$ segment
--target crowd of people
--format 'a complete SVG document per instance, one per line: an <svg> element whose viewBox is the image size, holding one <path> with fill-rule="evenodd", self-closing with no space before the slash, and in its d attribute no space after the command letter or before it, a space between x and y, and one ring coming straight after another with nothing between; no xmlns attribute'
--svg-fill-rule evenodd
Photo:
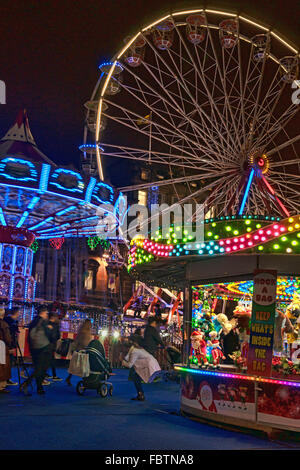
<svg viewBox="0 0 300 470"><path fill-rule="evenodd" d="M33 371L29 374L26 368L20 372L19 368L19 378L25 378L19 389L29 395L28 389L35 380L38 395L45 394L45 386L50 385L50 380L61 381L62 379L57 376L55 355L58 341L61 337L59 315L55 312L48 312L47 307L41 307L28 327L28 337L30 352L32 360ZM159 333L159 327L161 323L160 317L156 315L149 317L143 332L140 327L128 338L123 342L123 352L119 354L122 366L129 368L129 378L133 382L138 395L132 399L138 401L145 401L145 396L142 383L152 382L161 370L155 356L157 349L166 347ZM10 393L10 386L20 385L13 381L11 375L11 370L19 356L18 345L19 328L18 324L19 310L15 308L6 312L4 308L0 308L0 394ZM105 361L105 351L102 343L98 340L93 339L91 321L88 319L83 321L76 337L69 347L69 355L90 348L96 349ZM72 376L70 372L65 382L70 386Z"/></svg>

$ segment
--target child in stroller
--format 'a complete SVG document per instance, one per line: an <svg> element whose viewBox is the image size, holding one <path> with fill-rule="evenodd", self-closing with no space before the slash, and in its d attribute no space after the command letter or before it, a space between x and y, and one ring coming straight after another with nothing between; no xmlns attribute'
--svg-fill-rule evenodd
<svg viewBox="0 0 300 470"><path fill-rule="evenodd" d="M90 375L82 379L77 385L76 390L79 395L83 395L86 389L92 389L96 390L99 395L104 398L109 394L111 396L113 391L113 387L111 383L107 381L112 371L111 367L109 363L105 357L105 353L103 345L97 340L92 340L84 351L89 355L90 371Z"/></svg>

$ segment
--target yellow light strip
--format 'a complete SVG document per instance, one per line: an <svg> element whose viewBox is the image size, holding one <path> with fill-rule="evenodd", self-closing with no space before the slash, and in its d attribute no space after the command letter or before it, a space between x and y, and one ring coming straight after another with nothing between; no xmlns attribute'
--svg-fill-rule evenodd
<svg viewBox="0 0 300 470"><path fill-rule="evenodd" d="M161 18L153 23L142 29L142 32L146 31L154 26L167 19L170 18L170 14L168 14L168 15Z"/></svg>
<svg viewBox="0 0 300 470"><path fill-rule="evenodd" d="M103 167L102 166L100 150L98 144L96 144L96 154L98 170L99 174L99 177L101 181L104 181Z"/></svg>
<svg viewBox="0 0 300 470"><path fill-rule="evenodd" d="M172 12L172 16L177 16L185 14L189 14L198 13L204 12L204 9L199 9L197 10L184 11L173 13Z"/></svg>
<svg viewBox="0 0 300 470"><path fill-rule="evenodd" d="M100 121L102 112L102 106L103 98L100 98L97 111L96 129L96 133L95 138L96 136L96 142L98 142L99 138L100 125Z"/></svg>
<svg viewBox="0 0 300 470"><path fill-rule="evenodd" d="M231 13L220 11L206 9L204 10L206 13L219 14L227 16L235 17L238 15L235 13Z"/></svg>
<svg viewBox="0 0 300 470"><path fill-rule="evenodd" d="M140 34L140 32L138 32L124 47L117 57L118 60L126 51L137 38Z"/></svg>
<svg viewBox="0 0 300 470"><path fill-rule="evenodd" d="M275 37L277 39L287 47L293 52L296 54L298 53L298 50L297 50L289 44L283 39L278 35L275 33L271 31L271 35Z"/></svg>
<svg viewBox="0 0 300 470"><path fill-rule="evenodd" d="M240 19L246 22L262 29L265 31L269 31L269 29L264 26L262 26L262 25L248 19L242 16L239 16L239 20Z"/></svg>
<svg viewBox="0 0 300 470"><path fill-rule="evenodd" d="M107 76L106 80L102 89L101 96L102 97L104 96L106 89L108 85L110 79L112 75L116 65L117 61L115 60L112 65L110 70Z"/></svg>
<svg viewBox="0 0 300 470"><path fill-rule="evenodd" d="M102 166L100 150L99 151L98 143L100 131L102 108L103 97L116 65L117 61L115 60L113 63L107 76L103 87L101 92L101 96L99 101L97 113L96 127L96 131L95 135L96 139L96 156L98 169L100 180L104 180L103 168Z"/></svg>

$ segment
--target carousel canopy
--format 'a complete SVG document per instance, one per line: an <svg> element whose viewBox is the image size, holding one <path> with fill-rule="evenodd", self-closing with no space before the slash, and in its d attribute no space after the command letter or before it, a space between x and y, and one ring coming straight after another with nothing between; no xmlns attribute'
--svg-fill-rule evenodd
<svg viewBox="0 0 300 470"><path fill-rule="evenodd" d="M16 121L0 141L0 224L8 230L12 228L30 232L38 238L51 238L77 236L87 236L96 234L96 229L99 222L99 216L96 212L98 206L104 204L108 207L116 204L119 194L109 185L92 177L86 179L80 172L73 169L58 166L38 149L30 129L26 112L22 110L18 115Z"/></svg>

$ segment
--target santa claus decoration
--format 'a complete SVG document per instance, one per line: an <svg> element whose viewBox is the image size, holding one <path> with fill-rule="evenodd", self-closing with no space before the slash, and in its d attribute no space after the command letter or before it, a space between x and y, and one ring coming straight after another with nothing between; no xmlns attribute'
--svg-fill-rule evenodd
<svg viewBox="0 0 300 470"><path fill-rule="evenodd" d="M198 365L203 367L207 367L208 363L207 357L206 354L206 343L204 339L204 333L200 331L195 330L192 334L190 340L191 338L191 343L190 360L194 357L198 360Z"/></svg>
<svg viewBox="0 0 300 470"><path fill-rule="evenodd" d="M220 361L225 359L225 357L220 346L219 340L218 337L218 333L215 331L211 331L209 334L210 339L207 343L208 346L211 347L212 363L213 368L218 368L220 364Z"/></svg>

